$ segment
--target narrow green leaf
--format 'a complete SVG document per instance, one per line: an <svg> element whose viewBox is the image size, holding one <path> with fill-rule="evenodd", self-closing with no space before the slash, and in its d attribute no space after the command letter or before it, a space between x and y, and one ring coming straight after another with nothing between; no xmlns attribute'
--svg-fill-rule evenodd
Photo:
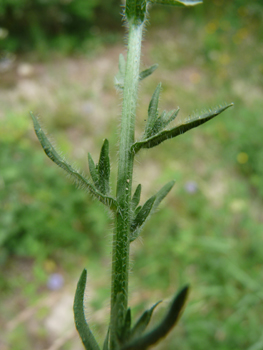
<svg viewBox="0 0 263 350"><path fill-rule="evenodd" d="M160 203L166 196L170 191L174 185L175 181L173 180L168 183L161 188L154 196L150 197L144 205L143 207L137 207L134 213L134 218L131 225L130 230L130 242L133 242L139 235L147 219L148 220L152 214L157 208Z"/></svg>
<svg viewBox="0 0 263 350"><path fill-rule="evenodd" d="M158 64L155 64L151 66L145 70L144 69L141 73L140 71L139 78L140 81L151 75L158 67Z"/></svg>
<svg viewBox="0 0 263 350"><path fill-rule="evenodd" d="M157 343L161 338L165 337L176 324L181 314L187 298L189 287L187 286L182 289L176 296L171 305L166 315L159 325L151 331L140 337L124 345L120 350L147 350L151 346Z"/></svg>
<svg viewBox="0 0 263 350"><path fill-rule="evenodd" d="M131 207L133 208L130 208L134 211L136 207L137 207L140 201L141 191L141 184L139 184L136 189L132 198L131 203Z"/></svg>
<svg viewBox="0 0 263 350"><path fill-rule="evenodd" d="M162 129L163 129L171 123L177 116L180 110L178 107L176 110L172 110L169 112L164 114L162 118Z"/></svg>
<svg viewBox="0 0 263 350"><path fill-rule="evenodd" d="M136 216L140 211L142 207L143 206L138 205L140 206L136 206L138 207L134 210L134 215L132 216L136 217Z"/></svg>
<svg viewBox="0 0 263 350"><path fill-rule="evenodd" d="M148 110L148 117L147 122L145 128L144 137L145 139L150 137L154 134L154 130L153 130L156 120L158 116L158 109L159 97L161 89L161 84L160 82L154 92L149 105Z"/></svg>
<svg viewBox="0 0 263 350"><path fill-rule="evenodd" d="M130 335L130 340L136 339L136 338L140 337L145 330L149 323L151 319L152 315L153 312L156 307L161 301L158 301L157 303L153 305L150 309L146 310L141 316L131 330Z"/></svg>
<svg viewBox="0 0 263 350"><path fill-rule="evenodd" d="M181 7L182 6L192 6L200 4L204 3L203 2L203 0L150 0L148 1L154 4L169 5Z"/></svg>
<svg viewBox="0 0 263 350"><path fill-rule="evenodd" d="M153 126L152 131L152 137L161 131L176 118L177 114L178 116L179 109L176 110L173 110L167 113L166 111L163 111L161 115L157 118Z"/></svg>
<svg viewBox="0 0 263 350"><path fill-rule="evenodd" d="M99 177L98 170L94 162L90 153L88 153L88 159L90 175L91 175L93 181L96 188L99 189Z"/></svg>
<svg viewBox="0 0 263 350"><path fill-rule="evenodd" d="M131 328L131 312L130 308L128 308L126 314L123 326L120 332L120 334L118 334L118 339L121 344L123 344L129 339Z"/></svg>
<svg viewBox="0 0 263 350"><path fill-rule="evenodd" d="M87 273L86 269L84 269L80 277L77 287L74 302L74 307L73 305L75 321L76 328L80 336L86 350L100 350L100 349L88 325L86 321L84 309L84 299L85 289L87 277Z"/></svg>
<svg viewBox="0 0 263 350"><path fill-rule="evenodd" d="M109 184L110 174L110 168L109 149L109 143L107 139L105 139L103 144L101 150L100 156L98 164L99 184L99 190L105 195L109 194L110 188Z"/></svg>
<svg viewBox="0 0 263 350"><path fill-rule="evenodd" d="M108 328L108 329L105 340L104 339L103 350L109 350L109 340L110 328Z"/></svg>
<svg viewBox="0 0 263 350"><path fill-rule="evenodd" d="M170 139L180 135L200 125L205 123L211 119L215 117L233 105L233 102L231 104L211 110L201 115L191 117L186 121L180 125L176 126L169 130L165 130L155 135L141 141L136 142L132 145L131 149L135 154L142 148L151 148L156 146L168 139Z"/></svg>
<svg viewBox="0 0 263 350"><path fill-rule="evenodd" d="M154 204L152 209L153 211L156 210L161 201L165 198L172 188L174 186L175 182L174 179L163 186L155 195L155 199Z"/></svg>
<svg viewBox="0 0 263 350"><path fill-rule="evenodd" d="M52 145L42 129L36 117L31 112L30 114L33 121L35 132L43 149L48 157L56 164L68 173L74 180L79 186L85 188L104 204L111 208L113 210L117 209L118 205L115 199L109 196L105 196L105 195L97 191L97 189L86 179L76 170L61 157Z"/></svg>
<svg viewBox="0 0 263 350"><path fill-rule="evenodd" d="M137 236L136 232L140 229L141 229L151 211L152 208L154 204L155 198L156 200L155 196L153 196L147 200L131 223L130 232L131 236L130 241L133 241Z"/></svg>

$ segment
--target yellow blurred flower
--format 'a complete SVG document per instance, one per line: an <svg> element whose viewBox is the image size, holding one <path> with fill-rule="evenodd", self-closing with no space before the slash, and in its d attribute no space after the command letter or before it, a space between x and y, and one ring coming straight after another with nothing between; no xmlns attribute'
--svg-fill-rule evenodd
<svg viewBox="0 0 263 350"><path fill-rule="evenodd" d="M54 272L57 266L54 260L49 259L45 260L44 265L44 267L45 271L49 273Z"/></svg>
<svg viewBox="0 0 263 350"><path fill-rule="evenodd" d="M208 34L213 34L218 28L218 26L216 22L214 21L209 22L206 26L205 29Z"/></svg>
<svg viewBox="0 0 263 350"><path fill-rule="evenodd" d="M229 64L231 60L230 56L226 53L224 53L220 55L219 60L220 64L224 65L228 65Z"/></svg>
<svg viewBox="0 0 263 350"><path fill-rule="evenodd" d="M237 156L237 160L239 164L243 164L247 163L249 158L248 154L244 152L240 152Z"/></svg>
<svg viewBox="0 0 263 350"><path fill-rule="evenodd" d="M239 44L245 39L248 37L249 33L248 29L244 27L244 28L239 29L236 33L233 38L234 43Z"/></svg>

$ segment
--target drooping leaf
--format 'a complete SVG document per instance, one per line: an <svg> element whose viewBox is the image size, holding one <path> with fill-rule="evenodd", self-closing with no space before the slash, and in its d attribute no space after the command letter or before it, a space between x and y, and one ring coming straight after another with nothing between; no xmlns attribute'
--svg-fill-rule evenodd
<svg viewBox="0 0 263 350"><path fill-rule="evenodd" d="M140 337L145 330L149 323L151 319L153 312L156 307L161 301L159 301L155 304L149 309L144 312L133 327L132 328L130 334L130 340L136 339L136 338Z"/></svg>
<svg viewBox="0 0 263 350"><path fill-rule="evenodd" d="M181 314L187 298L189 288L190 287L186 286L177 294L170 307L166 315L158 326L144 335L135 339L130 341L129 343L124 345L120 350L146 350L150 347L155 344L161 339L167 335L177 322Z"/></svg>
<svg viewBox="0 0 263 350"><path fill-rule="evenodd" d="M106 196L98 191L94 186L75 169L71 165L67 163L65 159L60 156L51 143L45 134L40 125L36 117L31 112L30 114L33 121L35 132L42 147L48 157L56 164L68 173L74 180L78 185L86 189L90 192L104 204L111 208L111 209L116 210L118 205L115 199L109 196Z"/></svg>
<svg viewBox="0 0 263 350"><path fill-rule="evenodd" d="M155 64L146 69L141 72L140 71L139 78L140 81L151 75L158 67L158 64Z"/></svg>
<svg viewBox="0 0 263 350"><path fill-rule="evenodd" d="M158 109L159 97L161 89L161 84L160 82L154 92L149 105L148 110L148 117L145 128L144 137L145 139L150 137L155 134L153 130L158 116Z"/></svg>
<svg viewBox="0 0 263 350"><path fill-rule="evenodd" d="M203 3L203 0L150 0L148 1L154 4L169 5L180 7L183 6L192 6L197 5Z"/></svg>
<svg viewBox="0 0 263 350"><path fill-rule="evenodd" d="M84 346L86 350L100 350L100 349L86 321L84 309L84 299L85 289L87 277L87 273L86 269L84 269L80 277L77 287L75 296L73 310L74 308L74 315L76 328L79 334Z"/></svg>
<svg viewBox="0 0 263 350"><path fill-rule="evenodd" d="M105 139L103 144L101 150L100 156L98 164L99 184L99 190L105 195L109 194L110 188L109 184L110 174L110 168L109 149L109 143L107 139Z"/></svg>
<svg viewBox="0 0 263 350"><path fill-rule="evenodd" d="M140 201L141 191L141 184L140 184L137 186L131 201L131 209L134 210L138 205Z"/></svg>
<svg viewBox="0 0 263 350"><path fill-rule="evenodd" d="M156 146L168 139L170 139L180 135L200 125L205 123L211 119L215 117L233 105L233 103L222 107L216 108L205 113L201 115L191 117L183 123L169 130L162 131L155 135L134 143L131 148L132 152L136 153L142 148L151 148Z"/></svg>

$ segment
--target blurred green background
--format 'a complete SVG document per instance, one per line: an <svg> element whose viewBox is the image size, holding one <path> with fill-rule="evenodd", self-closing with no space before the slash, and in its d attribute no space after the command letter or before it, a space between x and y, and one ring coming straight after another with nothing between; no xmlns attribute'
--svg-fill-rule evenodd
<svg viewBox="0 0 263 350"><path fill-rule="evenodd" d="M164 84L159 108L164 109L182 108L177 119L182 120L191 114L227 102L234 102L235 106L211 122L154 149L142 151L136 164L134 184L143 183L143 201L170 179L176 179L175 187L145 228L140 239L131 245L132 265L130 303L134 308L133 317L160 299L164 299L153 321L157 322L171 296L182 284L191 283L191 295L181 323L158 349L201 350L211 348L218 350L242 349L263 350L263 149L262 145L263 123L262 115L263 103L263 4L261 0L211 0L190 10L156 6L150 10L150 19L143 46L142 68L158 62L158 70L143 82L140 88L136 137L142 132L150 98L159 80ZM126 32L121 16L120 1L84 0L0 0L0 271L1 310L0 315L0 350L47 349L82 349L73 325L72 302L76 283L83 267L88 268L87 315L101 343L107 328L109 308L112 221L104 208L79 189L45 156L36 139L29 116L29 110L39 114L43 124L60 150L80 169L87 173L87 152L98 158L103 138L109 138L112 164L112 187L114 191L121 98L114 89L113 81L118 69L118 55L125 52L123 36Z"/></svg>

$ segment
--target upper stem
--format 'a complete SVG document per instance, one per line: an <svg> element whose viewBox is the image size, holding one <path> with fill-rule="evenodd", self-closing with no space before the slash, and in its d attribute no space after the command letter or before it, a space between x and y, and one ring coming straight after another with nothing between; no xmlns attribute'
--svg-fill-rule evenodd
<svg viewBox="0 0 263 350"><path fill-rule="evenodd" d="M128 283L129 261L129 241L131 214L131 195L134 155L131 151L131 146L134 142L134 137L136 110L137 103L140 66L141 44L143 27L143 23L139 23L129 22L129 31L127 59L124 83L122 112L119 151L118 176L117 179L117 191L116 195L118 204L118 209L116 215L116 224L113 241L112 264L112 279L111 302L111 350L114 350L118 348L116 337L116 332L120 330L127 310L128 300Z"/></svg>

